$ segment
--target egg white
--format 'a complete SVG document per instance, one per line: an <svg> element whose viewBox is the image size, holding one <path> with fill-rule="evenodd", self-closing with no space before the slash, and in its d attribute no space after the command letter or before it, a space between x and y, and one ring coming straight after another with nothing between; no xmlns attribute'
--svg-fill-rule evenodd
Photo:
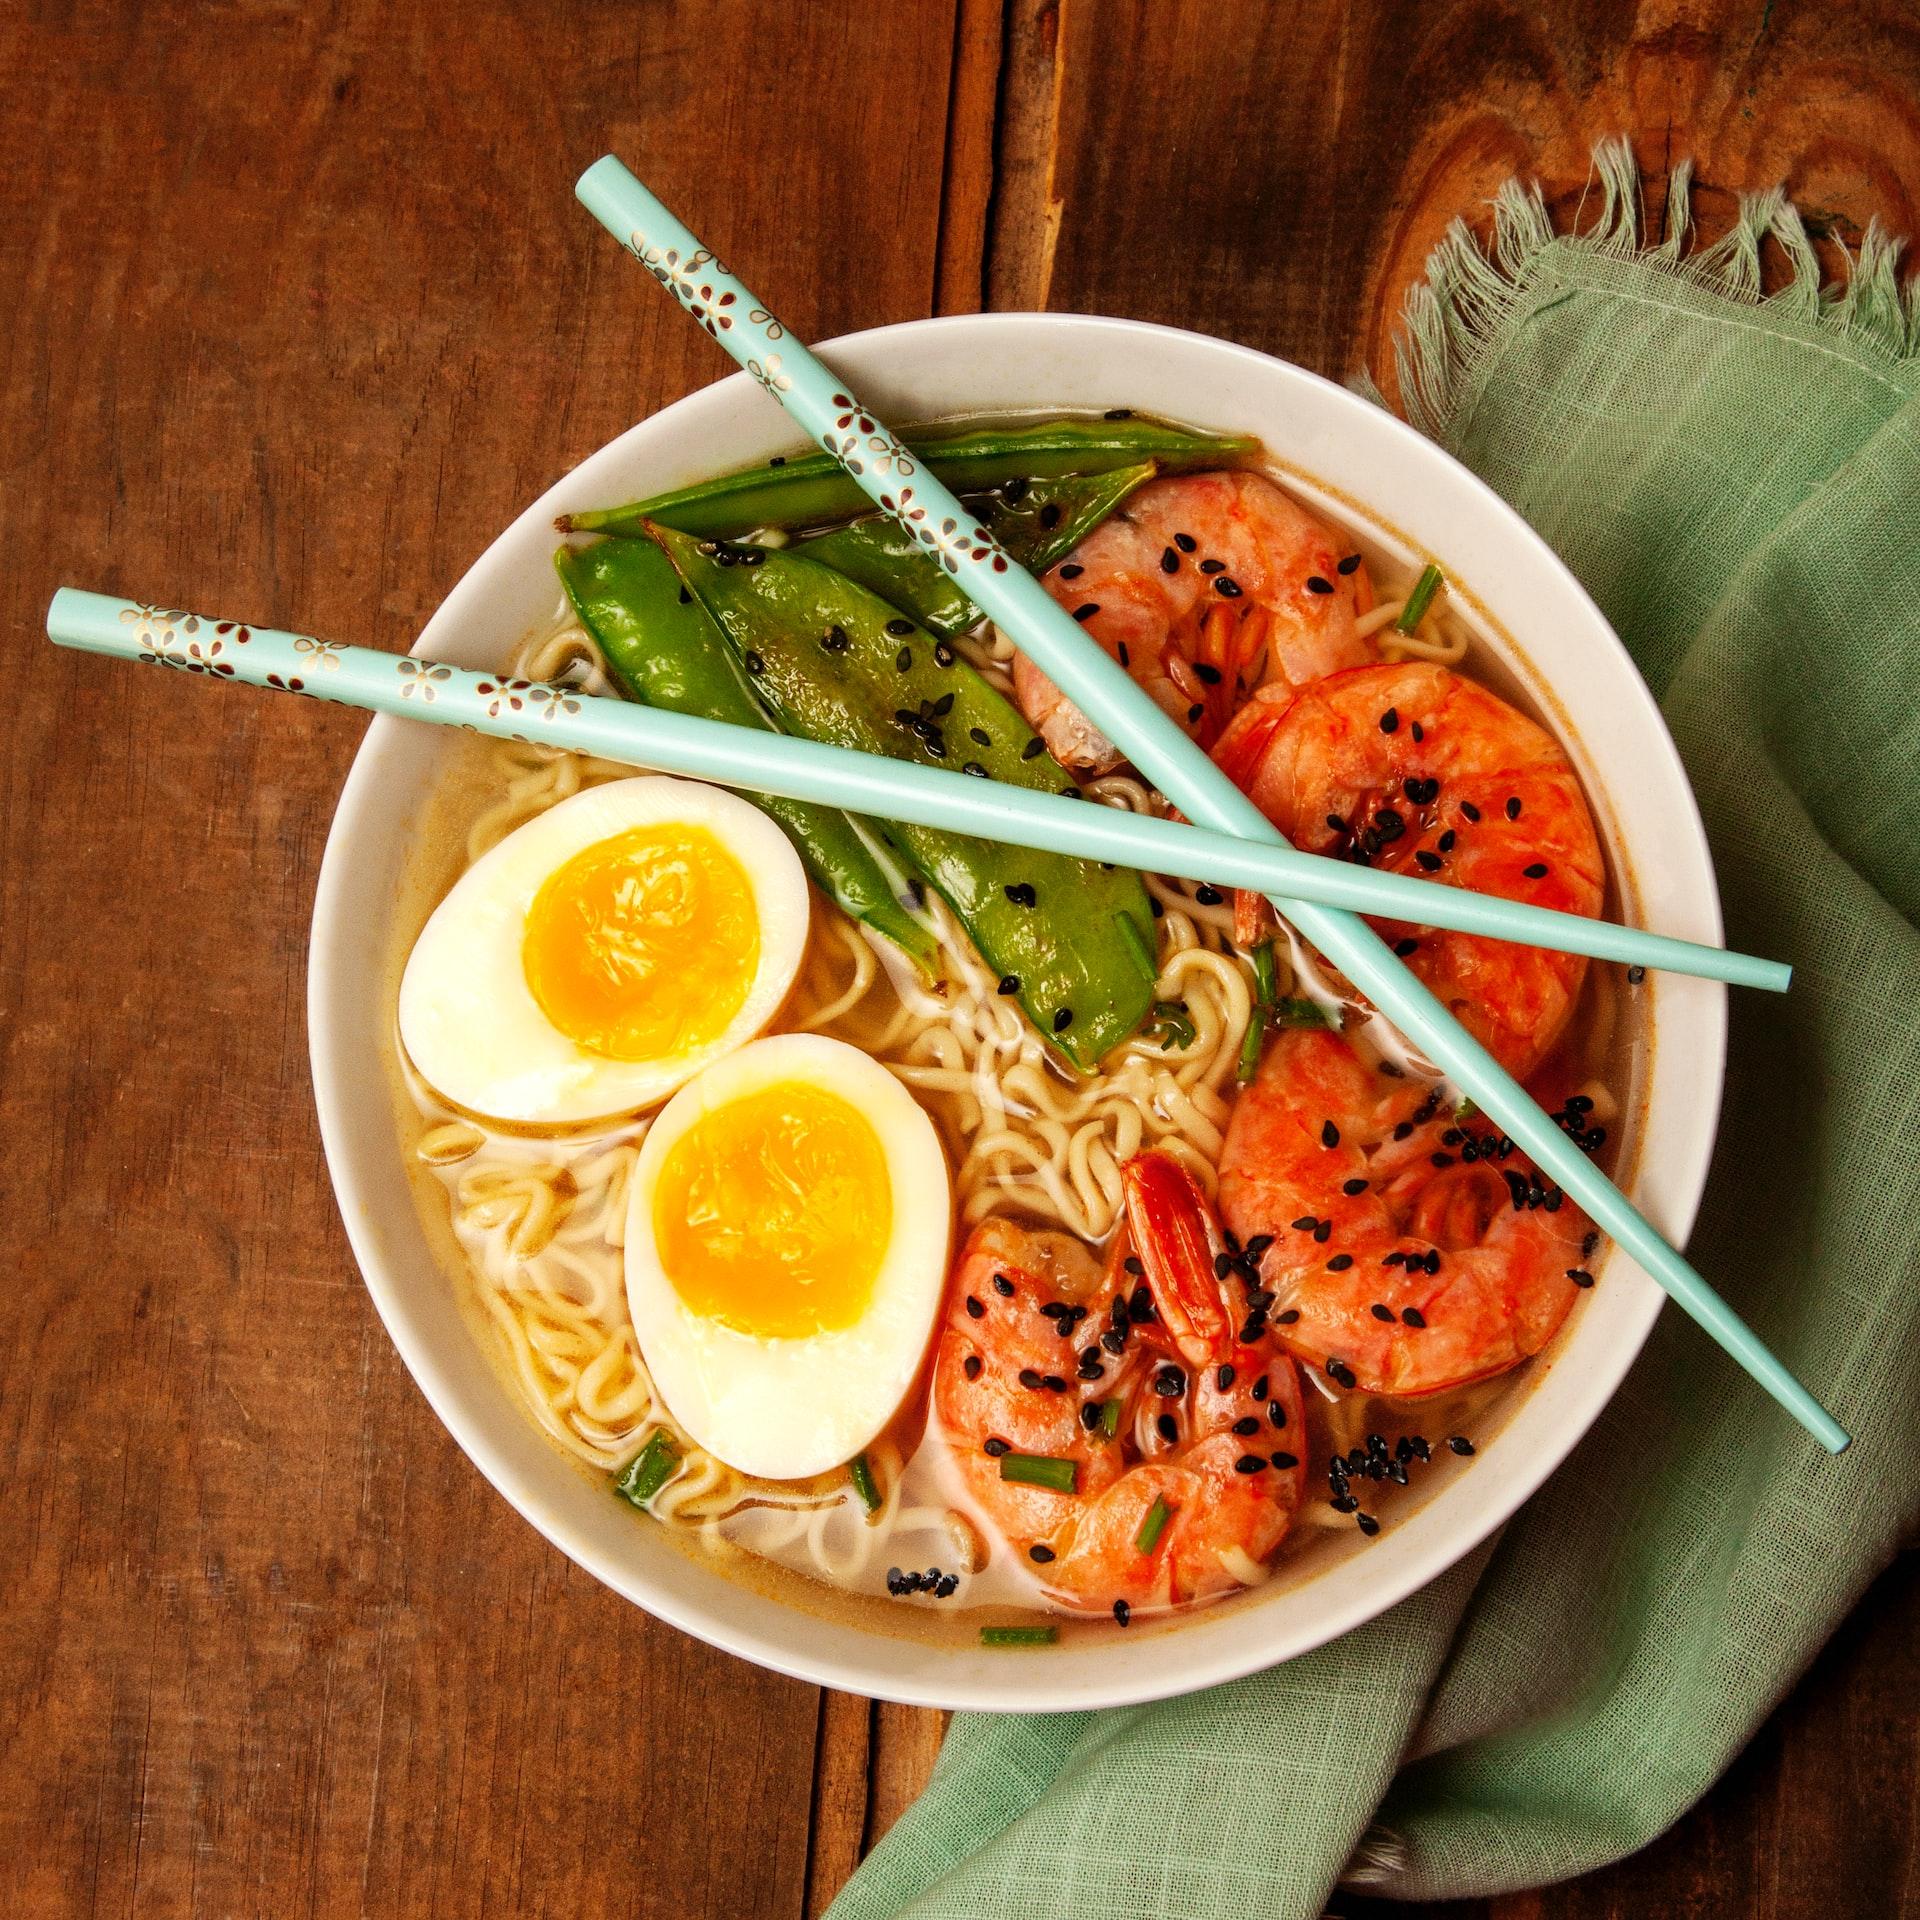
<svg viewBox="0 0 1920 1920"><path fill-rule="evenodd" d="M401 1041L413 1065L445 1100L476 1115L513 1124L557 1127L631 1114L657 1104L704 1067L744 1044L767 1025L787 996L804 953L811 909L808 885L798 856L777 826L748 802L715 786L651 775L585 789L522 825L472 865L440 903L414 945L403 976L398 1008ZM749 881L759 925L759 956L754 976L738 1014L712 1042L670 1057L632 1061L612 1059L583 1047L549 1022L526 981L522 952L529 909L547 878L582 850L634 828L664 823L708 829L740 865Z"/></svg>
<svg viewBox="0 0 1920 1920"><path fill-rule="evenodd" d="M948 1164L932 1122L895 1077L858 1049L822 1035L790 1034L760 1040L712 1067L679 1092L650 1126L631 1181L624 1266L631 1316L650 1375L676 1422L705 1450L743 1473L775 1481L808 1477L847 1462L887 1426L919 1374L944 1287L950 1247L951 1199ZM691 1311L663 1267L653 1228L660 1173L676 1143L708 1114L762 1088L799 1082L836 1094L867 1118L881 1146L890 1185L891 1228L867 1308L853 1327L806 1336L776 1339L742 1333Z"/></svg>

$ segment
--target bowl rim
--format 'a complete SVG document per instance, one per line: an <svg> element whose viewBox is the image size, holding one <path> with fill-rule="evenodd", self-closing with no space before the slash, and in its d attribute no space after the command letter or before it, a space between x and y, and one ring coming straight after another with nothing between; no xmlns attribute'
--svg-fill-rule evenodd
<svg viewBox="0 0 1920 1920"><path fill-rule="evenodd" d="M1075 1684L1067 1698L1034 1698L1046 1676L1031 1663L984 1683L941 1673L888 1675L795 1645L682 1598L573 1533L465 1398L410 1305L403 1264L388 1255L352 1170L352 1142L361 1114L349 1097L348 1007L361 1008L349 982L367 966L342 909L361 818L382 807L378 765L390 745L413 730L402 720L381 715L370 724L343 785L321 858L308 949L307 1010L311 1069L322 1144L347 1239L377 1312L417 1387L465 1455L500 1495L560 1553L650 1615L721 1650L805 1682L910 1705L1005 1711L1066 1711L1143 1703L1199 1690L1298 1657L1371 1620L1442 1575L1509 1520L1586 1435L1638 1356L1665 1299L1651 1281L1615 1306L1615 1340L1604 1361L1581 1374L1554 1440L1514 1467L1478 1515L1465 1518L1438 1564L1414 1556L1324 1615L1277 1653L1252 1634L1232 1636L1193 1672L1179 1660L1104 1661L1117 1683ZM1304 381L1373 417L1407 459L1443 475L1468 512L1526 550L1617 657L1647 745L1663 755L1685 798L1685 817L1671 824L1708 881L1693 938L1723 938L1717 879L1696 799L1654 697L1605 617L1573 573L1513 507L1449 453L1390 412L1320 374L1238 342L1159 323L1068 312L1001 312L912 319L820 342L821 353L881 354L901 339L1039 330L1121 346L1145 338L1197 343L1266 377ZM411 652L430 652L437 634L466 620L489 560L532 520L547 524L589 468L617 465L635 440L684 407L746 397L754 381L741 371L697 387L634 424L575 463L491 539L427 620ZM1687 1043L1709 1081L1691 1161L1662 1208L1669 1238L1683 1246L1698 1213L1720 1116L1726 1056L1726 988L1702 981L1688 1021ZM715 1588L738 1593L737 1582L707 1570ZM896 1636L860 1633L877 1646L901 1646ZM796 1622L809 1614L776 1602Z"/></svg>

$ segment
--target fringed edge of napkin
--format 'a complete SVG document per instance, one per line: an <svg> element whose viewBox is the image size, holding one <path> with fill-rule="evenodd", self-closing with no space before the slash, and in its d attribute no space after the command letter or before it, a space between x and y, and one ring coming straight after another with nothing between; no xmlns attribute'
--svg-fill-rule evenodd
<svg viewBox="0 0 1920 1920"><path fill-rule="evenodd" d="M1495 198L1493 233L1486 243L1457 217L1429 257L1425 279L1406 296L1394 353L1402 406L1411 425L1441 441L1501 328L1522 298L1549 247L1657 265L1721 297L1814 322L1898 360L1920 356L1920 287L1902 283L1897 270L1903 243L1872 221L1839 284L1827 284L1806 227L1780 187L1741 196L1734 228L1711 244L1690 255L1692 166L1684 161L1668 176L1667 237L1655 247L1644 244L1640 174L1625 137L1599 143L1591 159L1601 198L1598 219L1590 229L1572 234L1556 233L1537 185L1508 180ZM1763 291L1761 247L1771 237L1784 252L1793 270L1788 284L1769 295Z"/></svg>

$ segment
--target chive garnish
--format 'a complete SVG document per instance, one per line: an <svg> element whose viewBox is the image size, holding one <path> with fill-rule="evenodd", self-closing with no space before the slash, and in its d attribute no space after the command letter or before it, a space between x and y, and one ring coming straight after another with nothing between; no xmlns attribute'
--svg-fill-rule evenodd
<svg viewBox="0 0 1920 1920"><path fill-rule="evenodd" d="M1259 943L1251 950L1250 958L1255 978L1255 998L1261 1008L1273 1005L1277 990L1277 972L1271 939Z"/></svg>
<svg viewBox="0 0 1920 1920"><path fill-rule="evenodd" d="M1310 998L1299 997L1279 1000L1274 1006L1271 1017L1273 1024L1288 1028L1335 1027L1335 1022L1328 1010Z"/></svg>
<svg viewBox="0 0 1920 1920"><path fill-rule="evenodd" d="M1051 1625L1033 1626L989 1626L981 1628L981 1643L989 1647L1017 1647L1051 1645L1058 1640L1058 1628Z"/></svg>
<svg viewBox="0 0 1920 1920"><path fill-rule="evenodd" d="M1425 615L1436 592L1444 580L1441 570L1430 562L1425 568L1395 622L1395 629L1402 633L1412 633Z"/></svg>
<svg viewBox="0 0 1920 1920"><path fill-rule="evenodd" d="M999 1458L1000 1477L1005 1481L1041 1486L1065 1493L1077 1493L1078 1463L1068 1458L1009 1452Z"/></svg>
<svg viewBox="0 0 1920 1920"><path fill-rule="evenodd" d="M638 1508L645 1509L671 1476L679 1462L678 1451L664 1429L656 1429L640 1452L615 1481L615 1490Z"/></svg>
<svg viewBox="0 0 1920 1920"><path fill-rule="evenodd" d="M1102 1403L1100 1409L1099 1431L1105 1439L1111 1440L1117 1436L1122 1409L1121 1403L1117 1398Z"/></svg>
<svg viewBox="0 0 1920 1920"><path fill-rule="evenodd" d="M1236 1079L1241 1084L1251 1083L1257 1073L1263 1045L1266 1023L1264 1011L1256 1005L1243 1036L1236 1068Z"/></svg>
<svg viewBox="0 0 1920 1920"><path fill-rule="evenodd" d="M1145 1518L1136 1537L1136 1547L1142 1555L1152 1554L1173 1511L1163 1497L1157 1497Z"/></svg>
<svg viewBox="0 0 1920 1920"><path fill-rule="evenodd" d="M1148 1032L1158 1040L1160 1051L1183 1049L1193 1044L1197 1031L1184 1001L1156 1001L1152 1007Z"/></svg>
<svg viewBox="0 0 1920 1920"><path fill-rule="evenodd" d="M1157 959L1144 934L1130 915L1123 912L1113 916L1125 942L1149 983L1157 979L1159 970Z"/></svg>
<svg viewBox="0 0 1920 1920"><path fill-rule="evenodd" d="M883 1503L866 1455L862 1452L853 1459L849 1466L849 1475L855 1492L868 1513L877 1512Z"/></svg>

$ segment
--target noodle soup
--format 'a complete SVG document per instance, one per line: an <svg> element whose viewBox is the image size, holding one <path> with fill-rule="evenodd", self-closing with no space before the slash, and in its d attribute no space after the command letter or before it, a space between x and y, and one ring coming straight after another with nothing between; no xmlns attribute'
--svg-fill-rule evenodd
<svg viewBox="0 0 1920 1920"><path fill-rule="evenodd" d="M436 1093L396 1034L396 1085L421 1206L448 1274L517 1403L582 1470L641 1498L632 1524L661 1526L689 1551L802 1607L854 1613L870 1627L949 1641L1000 1631L1117 1633L1266 1583L1304 1578L1356 1552L1460 1471L1552 1354L1552 1333L1525 1354L1498 1352L1414 1393L1378 1390L1304 1335L1331 1281L1261 1287L1273 1250L1256 1242L1334 1224L1306 1211L1239 1237L1217 1218L1238 1103L1276 1100L1274 1061L1334 1045L1351 1050L1385 1100L1407 1095L1374 1152L1392 1155L1399 1132L1437 1162L1474 1162L1529 1227L1562 1211L1468 1109L1289 931L1215 889L1149 875L1151 983L1142 1017L1094 1062L1072 1061L943 896L902 862L887 873L926 942L918 955L815 887L799 970L768 1030L839 1040L886 1069L932 1122L951 1174L954 1233L941 1307L909 1389L854 1458L792 1478L745 1471L696 1439L658 1385L631 1308L628 1248L636 1173L659 1106L582 1125L506 1124ZM1230 756L1264 687L1283 727L1303 728L1316 687L1357 688L1346 676L1408 667L1525 700L1520 662L1495 650L1460 582L1407 613L1421 581L1284 490L1282 510L1331 535L1338 553L1306 590L1369 591L1340 640L1363 657L1330 665L1273 634L1244 647L1255 565L1173 537L1143 570L1101 548L1156 537L1149 480L1111 503L1048 568L1048 584L1132 672L1151 624L1078 583L1188 569L1206 583L1199 617L1181 616L1164 675L1201 743ZM1217 1576L1154 1575L1092 1559L1092 1524L1070 1516L1034 1535L1003 1507L965 1389L981 1378L961 1346L1031 1285L994 1269L975 1329L960 1277L968 1249L992 1223L1080 1248L1107 1273L1101 1311L1041 1301L1063 1327L1058 1368L1022 1368L1041 1400L1077 1402L1084 1432L1118 1468L1102 1499L1138 1468L1186 1474L1124 1528L1123 1558L1202 1554ZM429 907L519 830L583 793L631 780L631 770L519 743L462 742L417 850L410 948ZM1642 1039L1625 970L1582 964L1544 1038L1535 1012L1499 1007L1486 1017L1539 1044L1528 1077L1610 1169L1632 1130ZM1233 1322L1220 1353L1272 1355L1259 1377L1240 1359L1182 1357L1138 1251L1141 1211L1129 1168L1171 1166L1204 1210ZM993 629L975 626L932 641L1037 727L1036 735L1091 803L1162 814L1166 803L1124 765L1104 765ZM1448 791L1428 798L1417 774L1352 820L1329 811L1311 825L1327 849L1389 865L1417 837L1412 873L1449 860ZM610 693L634 690L581 614L578 593L509 663L512 674ZM1191 1468L1213 1419L1245 1482L1292 1481L1250 1533L1197 1514L1210 1482ZM1385 1259L1411 1235L1434 1261L1474 1261L1494 1222L1455 1196L1400 1204ZM1208 1413L1198 1397L1250 1391L1283 1368L1298 1377L1297 1424L1275 1424L1281 1391ZM812 546L805 524L704 543L737 556ZM1388 1301L1385 1278L1362 1310L1392 1315L1399 1348L1423 1345L1425 1311ZM1196 471L1285 487L1289 478L1236 449ZM1580 1289L1592 1246L1547 1278ZM901 614L903 653L929 633ZM1257 1157L1240 1194L1272 1183Z"/></svg>

